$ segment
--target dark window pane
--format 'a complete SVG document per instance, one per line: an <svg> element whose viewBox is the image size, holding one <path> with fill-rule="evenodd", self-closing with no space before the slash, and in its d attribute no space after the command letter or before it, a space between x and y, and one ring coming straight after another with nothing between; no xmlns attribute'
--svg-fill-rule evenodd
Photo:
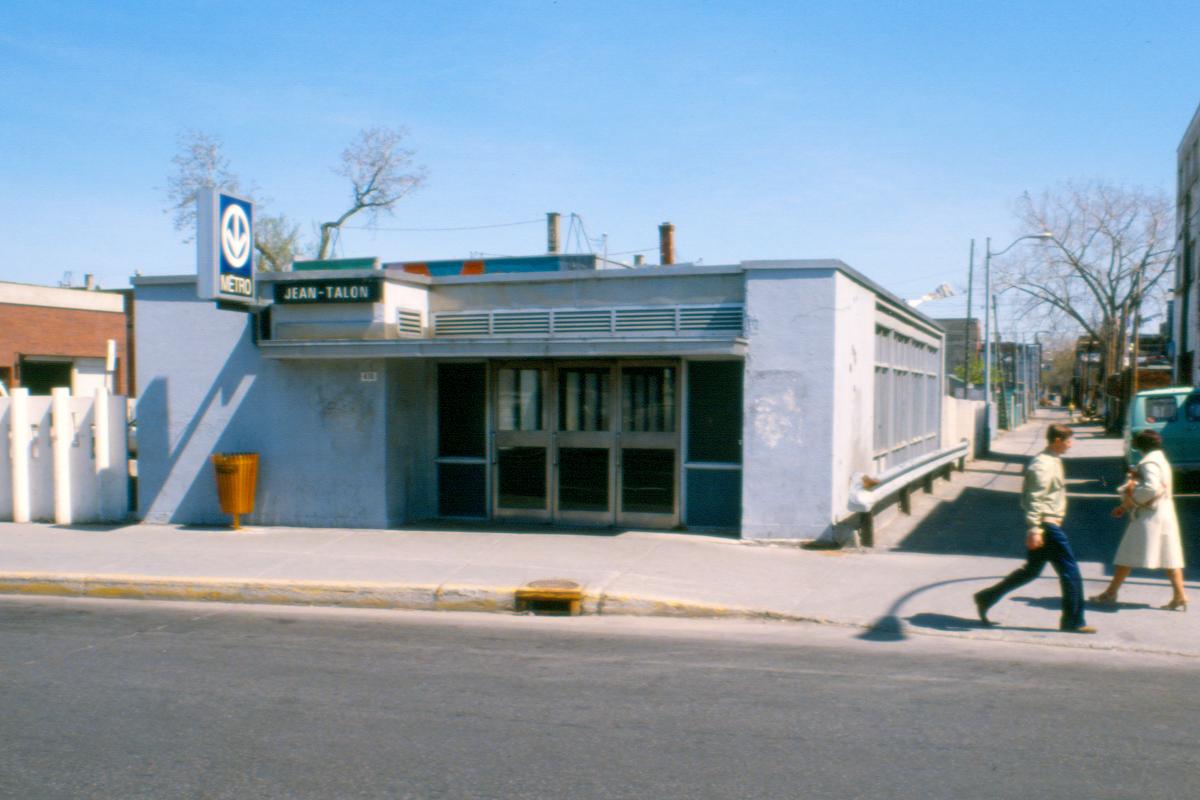
<svg viewBox="0 0 1200 800"><path fill-rule="evenodd" d="M526 430L531 431L542 430L542 370L534 368L521 369L513 368L503 368L498 371L497 401L498 405L498 429L503 431L510 430Z"/></svg>
<svg viewBox="0 0 1200 800"><path fill-rule="evenodd" d="M440 364L438 368L438 415L439 455L446 457L485 457L486 451L485 421L486 373L484 364Z"/></svg>
<svg viewBox="0 0 1200 800"><path fill-rule="evenodd" d="M624 430L632 432L675 432L676 384L674 367L631 367L622 369L622 410Z"/></svg>
<svg viewBox="0 0 1200 800"><path fill-rule="evenodd" d="M20 377L21 385L29 390L30 395L50 395L53 388L65 387L70 388L72 384L72 364L68 362L44 362L21 360L20 365Z"/></svg>
<svg viewBox="0 0 1200 800"><path fill-rule="evenodd" d="M438 464L438 499L439 515L450 517L483 517L487 516L486 497L486 466L482 464Z"/></svg>
<svg viewBox="0 0 1200 800"><path fill-rule="evenodd" d="M563 511L609 511L609 450L605 448L564 448L559 451L559 509Z"/></svg>
<svg viewBox="0 0 1200 800"><path fill-rule="evenodd" d="M498 485L499 494L498 503L500 507L511 509L546 509L546 449L538 447L500 447L497 453Z"/></svg>
<svg viewBox="0 0 1200 800"><path fill-rule="evenodd" d="M1200 395L1192 395L1187 398L1185 409L1185 416L1187 421L1191 422L1200 421Z"/></svg>
<svg viewBox="0 0 1200 800"><path fill-rule="evenodd" d="M675 499L675 451L670 449L623 449L621 466L622 480L622 511L634 513L650 513L669 514L674 513Z"/></svg>
<svg viewBox="0 0 1200 800"><path fill-rule="evenodd" d="M741 486L742 474L740 470L704 470L695 469L687 471L687 515L686 524L691 527L715 527L736 529L740 527L741 513Z"/></svg>
<svg viewBox="0 0 1200 800"><path fill-rule="evenodd" d="M741 463L742 407L743 364L739 361L690 362L688 366L688 460L698 462L718 462Z"/></svg>
<svg viewBox="0 0 1200 800"><path fill-rule="evenodd" d="M559 374L559 431L609 431L609 403L610 371L606 368L563 369Z"/></svg>

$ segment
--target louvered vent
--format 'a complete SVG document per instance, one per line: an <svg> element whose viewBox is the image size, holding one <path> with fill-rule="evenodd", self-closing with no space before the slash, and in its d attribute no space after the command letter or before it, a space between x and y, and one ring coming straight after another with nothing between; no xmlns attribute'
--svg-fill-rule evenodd
<svg viewBox="0 0 1200 800"><path fill-rule="evenodd" d="M661 308L631 309L617 309L615 313L615 331L619 333L628 333L673 332L676 327L676 309L671 306Z"/></svg>
<svg viewBox="0 0 1200 800"><path fill-rule="evenodd" d="M400 335L411 336L422 336L422 329L421 314L419 311L407 309L398 309L398 327Z"/></svg>
<svg viewBox="0 0 1200 800"><path fill-rule="evenodd" d="M435 318L435 336L487 336L489 332L489 322L487 313L440 313Z"/></svg>
<svg viewBox="0 0 1200 800"><path fill-rule="evenodd" d="M524 335L537 334L548 335L550 331L550 311L532 311L510 312L493 312L492 323L492 335Z"/></svg>
<svg viewBox="0 0 1200 800"><path fill-rule="evenodd" d="M555 311L553 317L553 329L555 334L612 333L612 312L609 308L599 310L577 310Z"/></svg>
<svg viewBox="0 0 1200 800"><path fill-rule="evenodd" d="M713 307L680 307L680 331L741 331L743 327L743 310L741 306L717 306Z"/></svg>

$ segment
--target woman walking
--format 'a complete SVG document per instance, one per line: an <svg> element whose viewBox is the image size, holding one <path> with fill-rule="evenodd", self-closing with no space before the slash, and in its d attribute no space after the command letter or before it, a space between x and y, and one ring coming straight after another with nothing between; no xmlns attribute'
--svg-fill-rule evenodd
<svg viewBox="0 0 1200 800"><path fill-rule="evenodd" d="M1144 456L1121 490L1122 504L1112 512L1114 517L1129 516L1129 521L1114 560L1114 571L1110 584L1103 592L1090 598L1095 603L1112 605L1117 602L1119 589L1133 568L1164 569L1174 590L1172 600L1160 608L1173 611L1186 611L1188 603L1183 581L1184 559L1178 522L1172 498L1173 484L1172 469L1162 449L1161 435L1152 430L1143 430L1134 435L1133 444Z"/></svg>

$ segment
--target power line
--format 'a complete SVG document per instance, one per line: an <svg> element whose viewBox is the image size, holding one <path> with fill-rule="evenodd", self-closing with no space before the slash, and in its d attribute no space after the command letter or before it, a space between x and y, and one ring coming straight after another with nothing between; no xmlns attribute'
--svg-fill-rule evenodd
<svg viewBox="0 0 1200 800"><path fill-rule="evenodd" d="M610 256L615 256L631 254L645 253L657 250L657 246L654 246L646 248L608 253Z"/></svg>
<svg viewBox="0 0 1200 800"><path fill-rule="evenodd" d="M437 227L427 228L394 228L370 226L343 226L344 228L358 230L375 230L393 232L444 232L478 230L517 226L542 223L543 219L473 226Z"/></svg>

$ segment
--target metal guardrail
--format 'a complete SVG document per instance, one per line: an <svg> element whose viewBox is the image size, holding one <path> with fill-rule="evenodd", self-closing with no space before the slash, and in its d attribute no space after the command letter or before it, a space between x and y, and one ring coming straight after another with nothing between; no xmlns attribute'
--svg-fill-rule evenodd
<svg viewBox="0 0 1200 800"><path fill-rule="evenodd" d="M864 546L874 546L873 519L877 506L899 492L901 508L905 513L911 513L909 495L917 481L923 481L925 490L931 493L933 479L938 471L946 471L957 461L959 471L963 470L970 443L964 438L958 445L928 454L911 462L886 471L876 478L860 474L854 476L854 484L848 505L851 511L860 513L860 530Z"/></svg>

